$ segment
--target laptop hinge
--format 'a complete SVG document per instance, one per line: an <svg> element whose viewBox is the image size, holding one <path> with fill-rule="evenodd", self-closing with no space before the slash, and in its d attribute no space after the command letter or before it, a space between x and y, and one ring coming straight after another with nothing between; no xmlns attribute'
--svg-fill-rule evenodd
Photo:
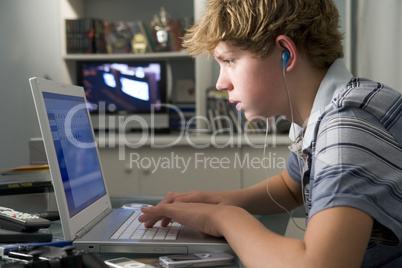
<svg viewBox="0 0 402 268"><path fill-rule="evenodd" d="M111 208L107 208L107 209L98 215L94 220L90 222L76 233L75 238L80 238L86 234L88 232L102 220L108 215L112 212L112 210Z"/></svg>

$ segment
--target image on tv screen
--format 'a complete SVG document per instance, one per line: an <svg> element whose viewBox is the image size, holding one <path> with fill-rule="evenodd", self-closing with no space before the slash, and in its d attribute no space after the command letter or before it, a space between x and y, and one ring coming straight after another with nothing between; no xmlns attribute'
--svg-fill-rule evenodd
<svg viewBox="0 0 402 268"><path fill-rule="evenodd" d="M78 83L84 87L89 109L92 113L102 109L106 112L122 112L147 113L152 110L156 112L161 110L161 105L164 100L163 67L163 63L159 62L153 62L141 63L137 62L117 63L87 62L81 62L78 69Z"/></svg>

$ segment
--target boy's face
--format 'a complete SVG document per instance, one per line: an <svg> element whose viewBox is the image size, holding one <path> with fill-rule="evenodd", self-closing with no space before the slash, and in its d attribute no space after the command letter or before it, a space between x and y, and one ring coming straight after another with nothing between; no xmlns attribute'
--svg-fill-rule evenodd
<svg viewBox="0 0 402 268"><path fill-rule="evenodd" d="M263 59L258 59L251 53L234 46L229 41L225 41L219 43L214 50L214 56L220 67L220 74L215 87L219 90L226 90L229 94L229 101L236 104L236 109L244 111L245 115L248 120L256 120L278 114L287 114L288 104L286 96L286 91L283 87L282 66L280 52L274 51L267 57Z"/></svg>

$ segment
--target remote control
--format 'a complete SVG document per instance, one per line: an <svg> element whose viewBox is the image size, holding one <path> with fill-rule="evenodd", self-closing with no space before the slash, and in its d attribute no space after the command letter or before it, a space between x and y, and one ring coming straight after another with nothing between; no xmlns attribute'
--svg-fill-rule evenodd
<svg viewBox="0 0 402 268"><path fill-rule="evenodd" d="M42 218L33 214L25 213L13 210L13 209L2 207L0 207L0 228L15 231L20 231L33 232L38 230L42 228L46 228L50 226L50 221Z"/></svg>

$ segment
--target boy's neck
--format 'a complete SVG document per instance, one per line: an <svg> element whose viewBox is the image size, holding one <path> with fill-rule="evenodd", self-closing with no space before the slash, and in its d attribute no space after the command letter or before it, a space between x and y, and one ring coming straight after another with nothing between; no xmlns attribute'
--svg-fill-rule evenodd
<svg viewBox="0 0 402 268"><path fill-rule="evenodd" d="M291 81L288 80L289 89L291 92L292 100L294 108L294 123L305 128L309 118L311 112L315 97L317 93L321 83L327 73L328 69L317 69L312 67L301 59L298 64L292 77Z"/></svg>

